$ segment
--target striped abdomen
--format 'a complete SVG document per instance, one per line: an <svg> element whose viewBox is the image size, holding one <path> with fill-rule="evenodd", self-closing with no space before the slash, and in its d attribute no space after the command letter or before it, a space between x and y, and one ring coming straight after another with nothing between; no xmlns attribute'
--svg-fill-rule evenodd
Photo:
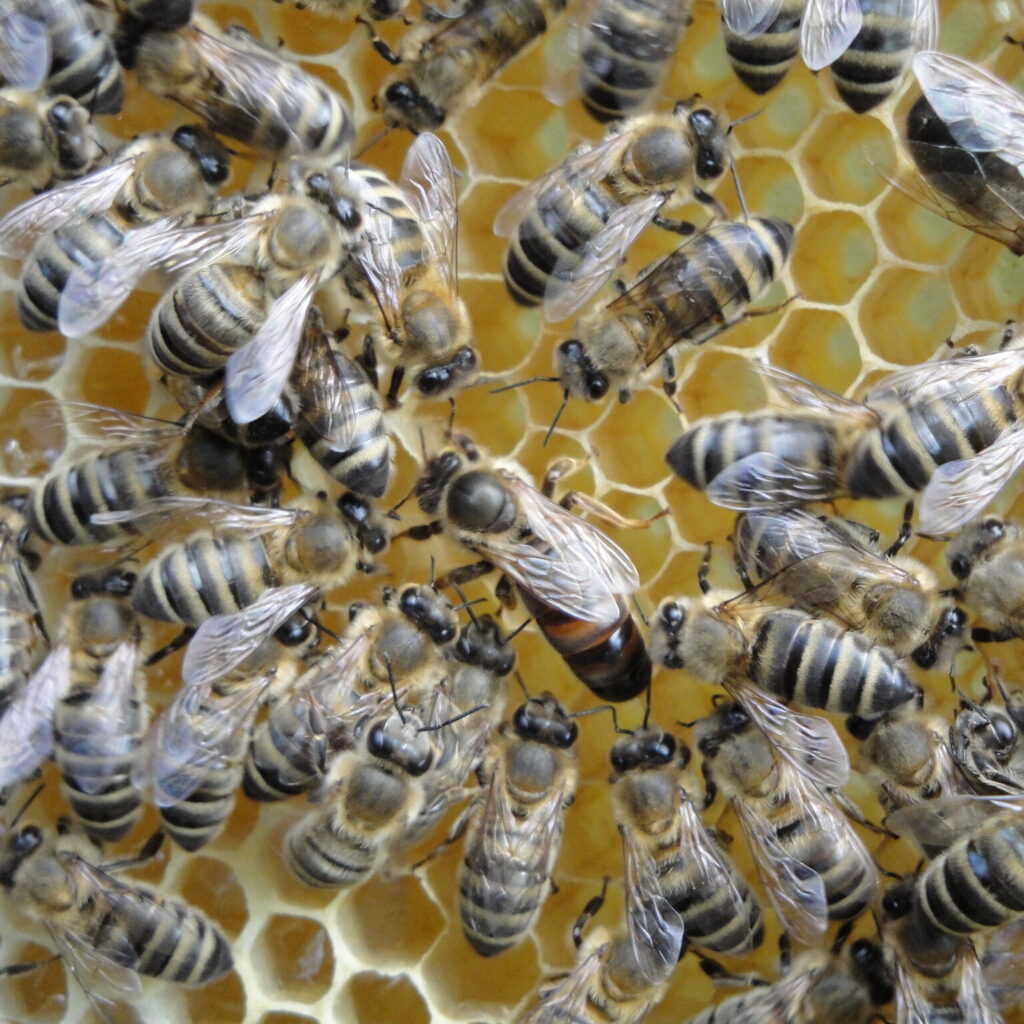
<svg viewBox="0 0 1024 1024"><path fill-rule="evenodd" d="M34 591L19 558L15 556L0 561L0 717L4 713L9 703L22 689L34 670L45 648L45 639ZM8 537L7 544L13 543Z"/></svg>
<svg viewBox="0 0 1024 1024"><path fill-rule="evenodd" d="M997 814L952 845L930 862L918 879L917 888L923 909L938 928L959 936L985 932L1024 915L1024 819L1018 810Z"/></svg>
<svg viewBox="0 0 1024 1024"><path fill-rule="evenodd" d="M57 316L59 300L69 277L75 269L109 257L123 242L127 228L108 214L102 213L86 218L75 218L40 239L30 257L24 262L16 302L19 319L27 329L37 331L57 331Z"/></svg>
<svg viewBox="0 0 1024 1024"><path fill-rule="evenodd" d="M880 427L866 432L853 450L846 476L847 493L854 498L909 496L926 487L938 467L949 462L970 458L985 450L1021 418L1022 408L1015 381L1012 388L1000 385L960 395L954 390L951 394L916 403L912 401L883 417Z"/></svg>
<svg viewBox="0 0 1024 1024"><path fill-rule="evenodd" d="M215 262L190 273L162 298L154 311L147 328L146 345L157 365L168 374L188 377L205 376L223 367L232 354L250 341L265 321L271 300L261 275L251 267L223 262Z"/></svg>
<svg viewBox="0 0 1024 1024"><path fill-rule="evenodd" d="M270 564L263 539L238 533L218 535L204 532L166 548L146 565L139 577L132 595L132 607L138 613L157 620L195 626L215 615L231 614L253 603L268 589L278 584L278 579Z"/></svg>
<svg viewBox="0 0 1024 1024"><path fill-rule="evenodd" d="M614 603L616 615L606 622L598 623L576 619L539 601L523 588L518 588L524 604L549 642L578 679L600 698L615 702L628 700L641 694L649 685L651 677L651 662L642 636L622 597L616 597Z"/></svg>
<svg viewBox="0 0 1024 1024"><path fill-rule="evenodd" d="M323 779L325 754L320 734L323 726L317 724L322 715L312 702L294 694L274 705L266 719L256 726L245 761L242 784L246 796L257 801L274 801L307 792Z"/></svg>
<svg viewBox="0 0 1024 1024"><path fill-rule="evenodd" d="M752 641L748 671L751 680L767 691L802 705L845 714L871 715L893 709L916 697L918 692L895 656L857 632L846 630L826 619L817 619L799 610L783 609L769 613L757 625Z"/></svg>
<svg viewBox="0 0 1024 1024"><path fill-rule="evenodd" d="M742 82L756 94L765 94L779 84L794 63L799 49L800 24L805 6L805 0L783 0L778 16L765 32L750 39L734 34L723 24L723 34L728 55L734 70Z"/></svg>
<svg viewBox="0 0 1024 1024"><path fill-rule="evenodd" d="M845 52L832 63L831 72L839 95L853 111L860 113L873 109L893 92L913 56L918 28L900 12L906 8L900 0L860 0L863 22L862 27Z"/></svg>
<svg viewBox="0 0 1024 1024"><path fill-rule="evenodd" d="M640 111L652 101L674 56L679 41L690 20L690 0L604 0L589 20L582 44L579 77L584 106L595 119L602 123L616 120Z"/></svg>

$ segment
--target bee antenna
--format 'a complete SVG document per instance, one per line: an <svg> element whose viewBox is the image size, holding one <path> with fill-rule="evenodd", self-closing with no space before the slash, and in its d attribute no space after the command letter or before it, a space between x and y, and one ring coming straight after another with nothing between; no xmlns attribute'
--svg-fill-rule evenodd
<svg viewBox="0 0 1024 1024"><path fill-rule="evenodd" d="M488 709L491 706L487 703L483 703L469 710L460 713L439 724L420 727L417 732L425 732L438 731L480 711Z"/></svg>
<svg viewBox="0 0 1024 1024"><path fill-rule="evenodd" d="M749 212L740 180L738 174L735 161L732 161L730 165L732 178L737 195L744 222L749 222Z"/></svg>
<svg viewBox="0 0 1024 1024"><path fill-rule="evenodd" d="M528 701L533 701L534 699L530 694L526 686L518 669L515 672L515 676L518 683L523 692L524 695Z"/></svg>
<svg viewBox="0 0 1024 1024"><path fill-rule="evenodd" d="M762 114L765 108L762 107L748 114L734 120L730 122L726 130L726 135L730 135L734 128Z"/></svg>
<svg viewBox="0 0 1024 1024"><path fill-rule="evenodd" d="M424 463L428 462L425 441L425 436L422 425L421 423L418 427L422 458Z"/></svg>
<svg viewBox="0 0 1024 1024"><path fill-rule="evenodd" d="M398 696L390 658L386 651L381 651L380 654L384 662L387 669L388 679L395 708L403 725L407 724Z"/></svg>
<svg viewBox="0 0 1024 1024"><path fill-rule="evenodd" d="M487 599L482 597L470 600L464 600L461 604L454 606L450 606L451 610L455 612L466 610L470 612L470 616L473 621L476 621L471 612L471 606L483 603Z"/></svg>
<svg viewBox="0 0 1024 1024"><path fill-rule="evenodd" d="M641 606L635 594L631 598L633 605L645 627L649 627L650 623Z"/></svg>
<svg viewBox="0 0 1024 1024"><path fill-rule="evenodd" d="M13 829L21 818L45 787L45 783L40 783L24 802L12 821L8 825L9 830Z"/></svg>
<svg viewBox="0 0 1024 1024"><path fill-rule="evenodd" d="M389 518L400 519L396 512L416 493L417 484L415 482L412 487L403 498L388 511L385 515Z"/></svg>
<svg viewBox="0 0 1024 1024"><path fill-rule="evenodd" d="M517 636L533 621L532 617L526 619L510 633L505 637L504 644L507 645Z"/></svg>
<svg viewBox="0 0 1024 1024"><path fill-rule="evenodd" d="M583 717L599 713L604 711L608 711L612 714L613 726L617 733L626 731L619 728L618 721L616 710L613 705L608 704L568 714L568 718L574 718Z"/></svg>
<svg viewBox="0 0 1024 1024"><path fill-rule="evenodd" d="M551 383L560 383L560 378L556 376L536 376L504 385L495 389L492 389L490 393L495 394L522 387L536 382Z"/></svg>
<svg viewBox="0 0 1024 1024"><path fill-rule="evenodd" d="M456 405L455 398L450 396L448 400L450 404L450 413L447 428L447 436L452 437L453 433L454 422L456 413Z"/></svg>
<svg viewBox="0 0 1024 1024"><path fill-rule="evenodd" d="M566 388L563 393L563 399L547 432L543 442L542 447L546 447L560 418L566 407L570 392Z"/></svg>
<svg viewBox="0 0 1024 1024"><path fill-rule="evenodd" d="M472 605L480 602L477 600L472 602L467 600L460 586L456 581L452 580L451 583L453 588L456 592L461 602L460 608L465 608L468 612L471 621L475 626L479 627L479 623L475 615L472 610Z"/></svg>
<svg viewBox="0 0 1024 1024"><path fill-rule="evenodd" d="M642 722L642 728L647 729L651 713L652 695L652 681L649 681L646 690L645 710Z"/></svg>
<svg viewBox="0 0 1024 1024"><path fill-rule="evenodd" d="M354 154L356 159L360 158L370 149L376 145L391 132L392 128L390 126L383 129L373 136Z"/></svg>
<svg viewBox="0 0 1024 1024"><path fill-rule="evenodd" d="M436 565L435 558L432 554L430 557L430 570L429 585L436 593Z"/></svg>

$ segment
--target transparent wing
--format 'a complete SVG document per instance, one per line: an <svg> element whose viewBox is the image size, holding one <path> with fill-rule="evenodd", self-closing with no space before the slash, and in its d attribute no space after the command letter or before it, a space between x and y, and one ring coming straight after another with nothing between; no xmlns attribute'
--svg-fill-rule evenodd
<svg viewBox="0 0 1024 1024"><path fill-rule="evenodd" d="M744 38L753 38L763 33L774 23L781 9L783 0L721 0L720 5L724 22L730 31Z"/></svg>
<svg viewBox="0 0 1024 1024"><path fill-rule="evenodd" d="M982 961L985 982L993 997L1000 1006L1007 1008L1020 1005L1024 994L1024 920L1018 919L995 930L989 938Z"/></svg>
<svg viewBox="0 0 1024 1024"><path fill-rule="evenodd" d="M570 263L557 263L547 283L542 309L545 318L550 324L565 319L578 311L596 294L620 265L633 242L652 219L665 201L665 195L652 194L620 207L608 219L603 229L587 243L583 259L577 263L574 255Z"/></svg>
<svg viewBox="0 0 1024 1024"><path fill-rule="evenodd" d="M850 44L861 30L863 19L860 0L807 0L801 24L800 52L808 67L813 71L818 71L830 65L847 50Z"/></svg>
<svg viewBox="0 0 1024 1024"><path fill-rule="evenodd" d="M920 507L919 528L921 533L934 536L950 534L982 514L1001 489L1024 464L1024 432L1019 423L1015 424L987 448L973 457L944 464L934 472L923 493Z"/></svg>
<svg viewBox="0 0 1024 1024"><path fill-rule="evenodd" d="M1024 811L1024 796L1002 796L958 795L939 798L910 805L893 812L884 819L886 827L900 836L909 836L918 846L934 850L948 847L996 815L1006 811Z"/></svg>
<svg viewBox="0 0 1024 1024"><path fill-rule="evenodd" d="M549 1024L553 1021L577 1021L586 1020L589 1009L589 996L598 983L605 947L600 945L576 964L570 973L552 989L542 994L538 1005L521 1019L517 1024Z"/></svg>
<svg viewBox="0 0 1024 1024"><path fill-rule="evenodd" d="M418 217L432 255L441 271L451 295L457 294L457 235L458 219L455 174L447 149L438 137L427 131L416 136L406 155L401 174L400 183L411 207Z"/></svg>
<svg viewBox="0 0 1024 1024"><path fill-rule="evenodd" d="M790 405L831 416L851 416L876 418L863 404L853 401L820 386L799 375L763 361L757 361L755 367L759 376L776 391L779 396Z"/></svg>
<svg viewBox="0 0 1024 1024"><path fill-rule="evenodd" d="M0 255L23 259L28 256L37 240L77 216L87 216L108 209L113 203L124 184L133 174L136 158L128 158L34 197L14 208L0 220Z"/></svg>
<svg viewBox="0 0 1024 1024"><path fill-rule="evenodd" d="M933 50L937 43L939 31L939 13L937 0L901 0L900 7L902 14L914 27L914 45L916 50Z"/></svg>
<svg viewBox="0 0 1024 1024"><path fill-rule="evenodd" d="M997 386L1005 386L1012 376L1024 371L1024 350L1011 349L985 355L943 360L907 367L889 374L868 392L864 400L871 405L887 402L902 403L912 401L917 404L949 397L965 400L970 399Z"/></svg>
<svg viewBox="0 0 1024 1024"><path fill-rule="evenodd" d="M47 78L50 69L51 53L48 28L43 22L8 8L0 17L0 77L8 85L31 92L38 90Z"/></svg>
<svg viewBox="0 0 1024 1024"><path fill-rule="evenodd" d="M179 425L144 416L137 416L118 410L85 402L63 401L41 401L31 405L22 412L19 418L25 430L33 438L33 446L41 451L47 448L79 451L83 449L141 445L166 446L184 436L184 429Z"/></svg>
<svg viewBox="0 0 1024 1024"><path fill-rule="evenodd" d="M51 755L53 748L53 716L56 705L65 695L70 687L70 652L67 646L61 645L47 656L25 686L17 695L0 720L0 788L6 788L25 780Z"/></svg>
<svg viewBox="0 0 1024 1024"><path fill-rule="evenodd" d="M1020 169L1024 164L1024 96L983 68L962 58L935 51L924 51L913 57L913 70L928 101L959 145L972 152L995 152Z"/></svg>
<svg viewBox="0 0 1024 1024"><path fill-rule="evenodd" d="M395 335L401 324L401 306L403 290L403 276L396 254L391 231L391 218L386 212L367 205L363 221L364 243L357 251L355 257L368 283L389 332Z"/></svg>
<svg viewBox="0 0 1024 1024"><path fill-rule="evenodd" d="M917 983L913 974L904 963L901 956L897 954L893 958L896 1017L896 1024L932 1024L932 1008L925 999L920 987Z"/></svg>
<svg viewBox="0 0 1024 1024"><path fill-rule="evenodd" d="M674 969L681 951L684 937L684 922L679 914L662 894L657 875L657 866L653 858L628 830L621 830L625 865L626 905L626 917L630 943L637 966L648 983L657 985L665 981Z"/></svg>
<svg viewBox="0 0 1024 1024"><path fill-rule="evenodd" d="M981 963L973 950L966 945L960 956L960 982L958 1002L963 1014L964 1024L1002 1024L1003 1019L983 972Z"/></svg>
<svg viewBox="0 0 1024 1024"><path fill-rule="evenodd" d="M45 921L44 926L63 960L72 974L90 997L90 1001L96 1005L96 1001L89 991L94 983L129 995L141 991L140 977L132 970L115 962L96 950L87 937ZM117 936L115 953L126 951L123 940Z"/></svg>
<svg viewBox="0 0 1024 1024"><path fill-rule="evenodd" d="M257 601L235 613L214 616L201 623L188 645L182 668L182 677L187 685L196 686L211 684L245 660L298 610L315 598L320 591L311 582L267 589Z"/></svg>
<svg viewBox="0 0 1024 1024"><path fill-rule="evenodd" d="M225 367L225 401L232 419L239 424L250 423L271 410L287 384L298 352L307 313L322 276L320 270L303 276L275 300L263 324L251 340L231 355Z"/></svg>
<svg viewBox="0 0 1024 1024"><path fill-rule="evenodd" d="M138 526L144 531L157 525L162 521L171 520L195 527L199 525L186 516L202 519L202 524L218 530L244 530L252 534L293 526L304 513L298 510L272 509L260 506L248 506L207 498L183 495L162 497L140 505L135 508L94 514L91 521L99 525L116 525L129 523Z"/></svg>
<svg viewBox="0 0 1024 1024"><path fill-rule="evenodd" d="M302 382L304 417L319 437L327 441L332 449L341 452L348 451L356 441L362 415L367 409L367 403L355 400L353 380L366 377L345 355L333 351L324 339L301 345L295 368L295 379ZM328 424L330 429L323 433Z"/></svg>
<svg viewBox="0 0 1024 1024"><path fill-rule="evenodd" d="M634 593L639 586L639 576L628 556L595 526L555 504L530 485L509 472L501 471L502 478L512 492L534 535L534 542L506 539L480 547L481 551L517 583L540 600L570 616L588 621L604 621L617 612L617 595Z"/></svg>
<svg viewBox="0 0 1024 1024"><path fill-rule="evenodd" d="M833 471L803 467L790 463L771 452L756 452L728 466L715 476L704 492L710 500L721 507L738 511L760 508L776 508L827 500L837 496L840 490L839 480Z"/></svg>
<svg viewBox="0 0 1024 1024"><path fill-rule="evenodd" d="M766 735L778 751L797 772L815 786L840 788L848 782L850 766L847 750L831 723L827 719L795 712L760 689L741 680L727 681L726 689L749 715L752 720Z"/></svg>

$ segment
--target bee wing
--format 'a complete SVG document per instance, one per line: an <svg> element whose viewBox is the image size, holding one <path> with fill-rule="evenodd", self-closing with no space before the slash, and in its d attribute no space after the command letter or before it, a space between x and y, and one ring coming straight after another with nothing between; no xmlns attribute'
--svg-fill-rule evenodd
<svg viewBox="0 0 1024 1024"><path fill-rule="evenodd" d="M299 348L307 314L322 277L321 271L316 271L305 275L288 288L273 304L264 323L250 341L231 355L225 367L225 401L232 419L240 425L252 422L273 408L289 379Z"/></svg>
<svg viewBox="0 0 1024 1024"><path fill-rule="evenodd" d="M13 10L9 9L0 17L0 76L6 84L16 88L34 92L42 86L48 75L51 59L51 51L48 28L43 22Z"/></svg>
<svg viewBox="0 0 1024 1024"><path fill-rule="evenodd" d="M163 447L184 436L183 428L179 425L144 416L137 416L118 410L85 402L63 401L41 401L31 405L21 413L19 420L39 450L72 448L76 450L127 445L154 445Z"/></svg>
<svg viewBox="0 0 1024 1024"><path fill-rule="evenodd" d="M186 684L196 686L214 682L247 658L293 614L316 597L319 591L313 583L303 583L267 589L257 601L235 613L214 616L201 623L188 645L182 666L182 678Z"/></svg>
<svg viewBox="0 0 1024 1024"><path fill-rule="evenodd" d="M226 258L251 244L266 219L258 215L214 224L186 225L180 219L166 218L130 231L122 245L106 258L76 266L72 271L58 301L58 326L67 337L78 337L96 330L113 315L146 274L156 270L164 277L181 273L195 266Z"/></svg>
<svg viewBox="0 0 1024 1024"><path fill-rule="evenodd" d="M1018 919L995 930L988 939L982 962L985 983L992 996L1000 1006L1007 1008L1020 1005L1024 987L1024 958L1020 955L1024 941L1024 920Z"/></svg>
<svg viewBox="0 0 1024 1024"><path fill-rule="evenodd" d="M573 967L572 971L553 988L541 994L539 1005L518 1020L518 1024L548 1024L552 1021L585 1021L590 1010L589 997L600 975L604 946L599 946Z"/></svg>
<svg viewBox="0 0 1024 1024"><path fill-rule="evenodd" d="M254 535L294 525L302 515L301 511L284 509L272 509L260 506L247 506L198 496L180 495L157 498L133 508L94 514L91 521L99 525L133 524L146 531L158 525L161 521L181 523L190 528L196 528L198 519L207 526L223 531L244 530Z"/></svg>
<svg viewBox="0 0 1024 1024"><path fill-rule="evenodd" d="M830 65L847 50L850 44L861 30L863 19L860 0L808 0L801 23L800 47L803 60L812 71L818 71Z"/></svg>
<svg viewBox="0 0 1024 1024"><path fill-rule="evenodd" d="M390 215L367 204L363 221L363 235L364 243L355 254L355 258L367 281L389 332L395 332L401 323L402 271L397 260L391 234Z"/></svg>
<svg viewBox="0 0 1024 1024"><path fill-rule="evenodd" d="M140 977L131 969L114 962L95 949L87 938L49 922L43 923L58 952L69 970L95 1005L95 997L90 991L94 980L104 987L128 994L138 993L141 989ZM119 953L127 954L127 944L122 936L111 936Z"/></svg>
<svg viewBox="0 0 1024 1024"><path fill-rule="evenodd" d="M109 208L134 170L136 159L128 158L117 162L84 177L38 195L17 206L0 220L0 255L23 259L28 256L37 240L76 216L86 216Z"/></svg>
<svg viewBox="0 0 1024 1024"><path fill-rule="evenodd" d="M840 487L836 474L799 466L788 462L771 452L756 452L728 466L717 474L705 490L708 499L718 506L738 511L760 508L781 508L791 505L827 500L835 496Z"/></svg>
<svg viewBox="0 0 1024 1024"><path fill-rule="evenodd" d="M541 548L528 543L509 540L481 548L510 578L541 600L568 615L587 621L604 621L609 615L609 602L615 603L617 595L634 593L640 586L638 572L625 552L592 524L562 508L512 473L501 471L502 478L512 491Z"/></svg>
<svg viewBox="0 0 1024 1024"><path fill-rule="evenodd" d="M929 1024L933 1019L932 1008L926 1000L913 974L904 963L902 957L897 953L893 958L896 1017L896 1024Z"/></svg>
<svg viewBox="0 0 1024 1024"><path fill-rule="evenodd" d="M458 219L455 174L448 151L442 141L433 133L425 132L418 135L407 152L401 172L400 183L411 207L418 217L431 253L441 270L451 295L457 294L457 235Z"/></svg>
<svg viewBox="0 0 1024 1024"><path fill-rule="evenodd" d="M822 717L805 715L794 711L758 688L743 681L729 681L725 688L743 708L795 771L816 786L842 788L849 780L850 763L846 749L831 723Z"/></svg>
<svg viewBox="0 0 1024 1024"><path fill-rule="evenodd" d="M964 1024L1002 1024L1003 1019L979 960L973 949L965 944L959 960L960 972L960 983L958 995L958 1003L963 1014Z"/></svg>
<svg viewBox="0 0 1024 1024"><path fill-rule="evenodd" d="M935 51L923 51L914 57L912 67L925 97L960 146L972 152L995 152L1019 168L1024 167L1024 96L983 68L962 58Z"/></svg>
<svg viewBox="0 0 1024 1024"><path fill-rule="evenodd" d="M602 230L588 243L584 257L577 265L573 255L571 265L561 260L555 267L548 281L542 306L545 319L552 324L574 314L596 294L620 265L633 241L650 222L665 201L665 195L651 194L618 209L610 216Z"/></svg>
<svg viewBox="0 0 1024 1024"><path fill-rule="evenodd" d="M939 31L939 13L937 0L900 0L898 17L909 22L914 28L914 46L916 50L932 51L937 44Z"/></svg>
<svg viewBox="0 0 1024 1024"><path fill-rule="evenodd" d="M885 827L901 836L907 835L920 847L932 850L946 848L996 814L1008 810L1024 811L1024 796L985 796L970 794L942 797L902 807L885 818Z"/></svg>
<svg viewBox="0 0 1024 1024"><path fill-rule="evenodd" d="M937 536L950 534L981 514L996 495L1024 463L1024 434L1019 424L1014 424L990 446L971 458L953 461L938 467L924 490L920 508L919 529L922 534Z"/></svg>
<svg viewBox="0 0 1024 1024"><path fill-rule="evenodd" d="M759 360L754 366L759 376L774 389L783 400L793 406L832 416L848 417L852 415L862 418L866 415L876 418L863 404L851 400L818 385L795 373Z"/></svg>
<svg viewBox="0 0 1024 1024"><path fill-rule="evenodd" d="M730 31L746 39L753 38L765 32L777 18L782 6L783 0L721 0L721 8L723 20Z"/></svg>
<svg viewBox="0 0 1024 1024"><path fill-rule="evenodd" d="M303 395L303 417L316 436L328 442L333 449L344 453L354 446L358 439L357 430L361 425L361 418L367 410L369 403L356 400L356 380L366 380L364 371L345 355L334 351L327 344L318 346L302 345L296 367L295 378L302 381ZM329 423L330 429L324 432Z"/></svg>
<svg viewBox="0 0 1024 1024"><path fill-rule="evenodd" d="M997 386L1004 385L1008 377L1024 371L1024 350L1013 349L985 355L942 360L904 368L889 374L868 392L864 400L871 405L888 402L903 403L910 401L919 402L949 397L966 400Z"/></svg>

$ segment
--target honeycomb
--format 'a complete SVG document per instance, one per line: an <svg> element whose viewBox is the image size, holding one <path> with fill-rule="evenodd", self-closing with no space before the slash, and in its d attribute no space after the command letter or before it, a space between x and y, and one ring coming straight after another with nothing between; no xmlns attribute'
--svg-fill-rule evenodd
<svg viewBox="0 0 1024 1024"><path fill-rule="evenodd" d="M728 410L758 408L766 397L751 364L760 357L850 395L893 367L921 362L944 350L945 339L988 346L1021 307L1021 268L1008 250L939 219L887 183L901 164L893 133L911 98L900 94L868 115L853 115L836 99L831 84L797 64L779 89L762 99L745 90L730 71L711 0L702 0L680 46L665 98L700 95L743 122L733 134L738 172L750 211L785 217L798 228L792 263L763 305L799 296L778 313L751 318L705 347L677 352L679 416L653 382L625 405L570 403L546 447L542 442L562 397L557 387L541 383L497 394L482 386L459 396L454 424L493 454L512 456L537 477L556 456L590 459L570 482L633 518L671 510L646 530L611 530L636 563L644 584L637 600L647 614L666 594L695 593L695 573L707 541L716 544L712 581L733 586L727 546L732 517L670 476L662 458L670 442L695 418ZM570 926L605 876L621 877L621 856L609 805L607 752L614 736L610 715L581 721L580 785L555 873L557 885L527 942L491 962L476 957L461 935L454 882L460 847L448 849L415 874L400 865L343 896L306 889L290 876L281 856L283 834L304 804L257 805L240 797L226 832L196 855L169 849L132 877L204 907L231 939L237 970L209 988L191 992L146 980L141 996L116 1004L109 1016L119 1021L195 1021L204 1024L294 1024L325 1021L407 1024L510 1020L532 1003L540 981L572 967ZM504 243L490 232L495 213L517 188L547 170L579 141L601 135L578 102L555 107L541 93L548 61L560 59L557 36L519 57L443 135L461 179L460 275L487 372L508 382L551 373L553 346L565 336L509 300L500 275ZM137 348L154 296L138 292L99 335L74 342L22 330L13 311L16 265L7 262L0 285L4 338L0 348L0 481L23 488L56 454L32 436L20 413L34 402L55 398L83 400L153 415L176 415ZM367 140L379 127L371 97L391 72L351 19L255 0L247 6L207 3L202 9L222 24L241 23L291 54L350 99ZM1023 52L1001 41L1024 30L1020 0L942 0L941 48L981 61L1012 84L1024 85ZM98 1019L95 1009L59 961L0 983L0 1019L50 1024ZM398 470L389 498L407 493L426 446L442 443L449 406L410 400L388 420L398 440ZM427 579L431 554L442 569L464 563L466 555L442 539L428 545L402 539L385 556L386 573L330 595L335 609L387 582ZM549 688L576 710L595 703L531 628L516 641L523 678L534 693ZM727 995L686 957L649 1023L679 1021ZM684 674L661 672L654 678L653 715L662 724L699 717L710 709L711 691ZM180 108L144 94L129 77L124 114L104 121L120 137L191 120ZM0 965L44 959L52 952L45 931L0 906ZM396 131L374 141L363 157L396 177L410 137ZM900 519L900 503L843 503L840 510L893 535ZM651 228L631 252L626 277L676 246L673 237ZM763 948L731 968L776 976L778 932L770 928ZM77 552L48 558L49 608L84 556ZM169 658L149 678L149 696L156 709L170 700L180 662ZM48 822L65 811L50 769L34 814ZM877 851L884 868L911 870L914 852L887 840ZM158 822L151 807L137 828L110 856L136 851ZM238 160L231 186L258 187L270 169ZM954 701L946 677L921 676L935 707L950 709ZM956 682L976 696L981 659L964 655ZM850 791L871 818L881 817L867 782L854 775ZM718 803L708 820L733 835L737 823ZM622 906L614 888L598 921L613 923ZM638 725L644 708L636 701L620 710L624 725ZM742 840L730 848L741 869L754 877ZM451 825L451 815L417 852L430 851ZM1022 654L1016 642L999 649L1005 667ZM918 540L913 554L935 560L937 546ZM718 196L736 216L737 198L727 183ZM404 28L390 23L381 32L394 45ZM491 598L487 581L472 586L470 596ZM9 188L5 206L23 197Z"/></svg>

